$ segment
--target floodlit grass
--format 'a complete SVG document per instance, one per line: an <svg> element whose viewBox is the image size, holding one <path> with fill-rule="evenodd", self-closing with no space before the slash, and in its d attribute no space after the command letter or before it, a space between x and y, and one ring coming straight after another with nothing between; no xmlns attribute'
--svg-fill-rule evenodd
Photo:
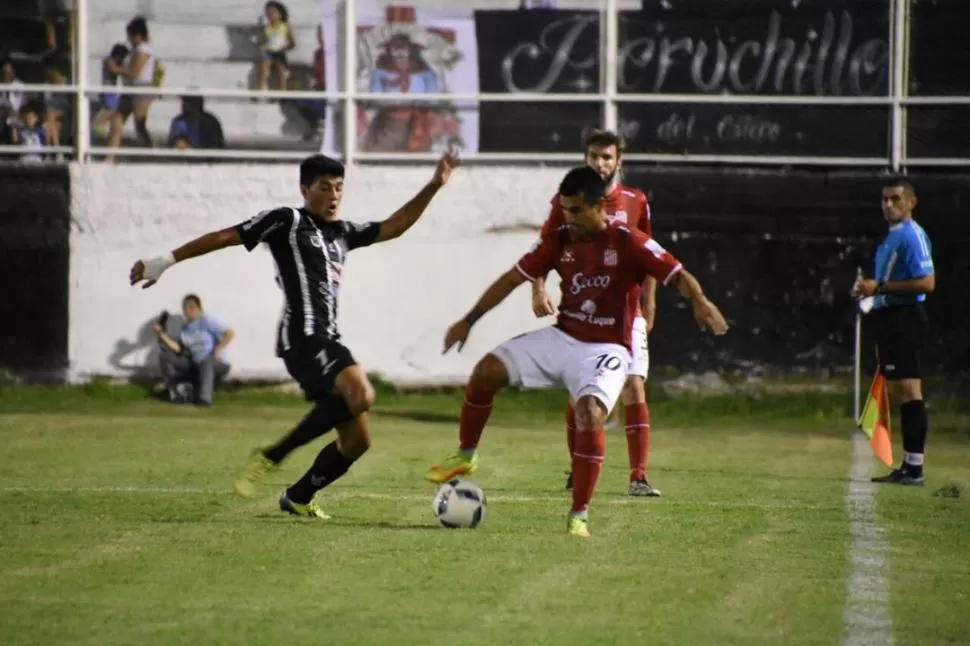
<svg viewBox="0 0 970 646"><path fill-rule="evenodd" d="M307 468L322 440L294 454L253 503L234 498L230 486L252 447L276 438L301 416L304 407L295 399L276 394L228 393L209 411L145 401L135 389L95 387L78 390L1 390L0 411L0 644L158 645L163 644L400 644L459 643L463 645L841 644L851 541L845 498L851 452L844 397L716 398L688 403L660 401L655 405L651 481L665 492L662 500L634 500L625 495L626 449L622 433L609 433L607 464L592 511L592 540L571 539L564 534L568 500L562 489L566 456L560 423L562 394L515 394L502 400L483 441L483 468L475 478L491 497L487 518L474 532L438 529L430 507L434 488L422 480L425 468L454 449L458 398L454 394L406 395L382 392L373 450L319 500L334 520L316 523L279 514L277 493ZM879 489L878 510L890 547L891 608L898 642L970 644L970 506L965 498L933 498L936 487L960 483L970 456L970 435L957 417L931 437L930 480L926 489Z"/></svg>

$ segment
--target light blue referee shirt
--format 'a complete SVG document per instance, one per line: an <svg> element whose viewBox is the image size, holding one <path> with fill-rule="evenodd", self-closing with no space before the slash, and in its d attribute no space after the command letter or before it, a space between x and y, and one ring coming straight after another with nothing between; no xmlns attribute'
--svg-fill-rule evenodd
<svg viewBox="0 0 970 646"><path fill-rule="evenodd" d="M921 226L911 219L890 226L890 232L875 253L875 280L880 283L917 279L934 274L934 267L930 240ZM925 301L926 294L877 294L874 303L875 308L906 306Z"/></svg>

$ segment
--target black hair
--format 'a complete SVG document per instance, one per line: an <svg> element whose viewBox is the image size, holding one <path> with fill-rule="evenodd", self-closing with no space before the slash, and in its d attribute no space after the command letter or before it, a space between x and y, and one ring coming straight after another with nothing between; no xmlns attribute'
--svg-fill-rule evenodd
<svg viewBox="0 0 970 646"><path fill-rule="evenodd" d="M140 15L131 20L126 26L126 33L130 35L132 34L139 35L148 40L148 28L146 19Z"/></svg>
<svg viewBox="0 0 970 646"><path fill-rule="evenodd" d="M915 196L915 189L912 183L904 176L894 176L886 179L882 184L882 188L902 188L911 194Z"/></svg>
<svg viewBox="0 0 970 646"><path fill-rule="evenodd" d="M562 180L559 187L559 194L564 197L572 197L582 195L586 204L593 205L597 203L606 196L607 184L595 170L587 166L572 168Z"/></svg>
<svg viewBox="0 0 970 646"><path fill-rule="evenodd" d="M182 300L183 307L187 302L192 302L201 309L202 305L201 300L199 296L195 294L187 294Z"/></svg>
<svg viewBox="0 0 970 646"><path fill-rule="evenodd" d="M285 23L288 22L288 11L286 7L280 2L273 0L265 3L264 11L268 10L271 7L275 7L280 14L281 22Z"/></svg>
<svg viewBox="0 0 970 646"><path fill-rule="evenodd" d="M117 61L117 60L126 58L130 53L129 48L125 45L120 43L116 43L112 48L109 54L109 57Z"/></svg>
<svg viewBox="0 0 970 646"><path fill-rule="evenodd" d="M338 178L343 178L345 175L345 169L343 163L324 155L318 154L305 158L300 166L300 186L310 186L318 177L327 176Z"/></svg>
<svg viewBox="0 0 970 646"><path fill-rule="evenodd" d="M21 114L33 113L40 117L45 113L45 104L39 98L31 98L26 101L21 108Z"/></svg>

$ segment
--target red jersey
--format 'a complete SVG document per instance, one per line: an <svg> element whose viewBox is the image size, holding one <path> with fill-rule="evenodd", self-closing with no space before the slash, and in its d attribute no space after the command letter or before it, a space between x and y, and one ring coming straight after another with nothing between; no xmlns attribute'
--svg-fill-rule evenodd
<svg viewBox="0 0 970 646"><path fill-rule="evenodd" d="M530 281L555 269L562 279L562 295L556 327L583 342L615 343L631 349L631 329L635 313L629 306L629 294L649 275L666 284L682 267L681 263L654 240L640 231L618 224L611 224L600 234L580 240L573 240L568 229L563 227L543 235L530 251L521 258L515 267Z"/></svg>
<svg viewBox="0 0 970 646"><path fill-rule="evenodd" d="M631 229L637 229L652 237L652 225L650 208L645 194L639 189L618 184L614 189L605 199L604 209L613 224L622 224ZM551 201L551 212L542 228L543 235L554 231L565 224L565 219L559 203L558 193ZM639 285L628 294L629 305L633 308L636 316L642 316L641 299L641 290Z"/></svg>

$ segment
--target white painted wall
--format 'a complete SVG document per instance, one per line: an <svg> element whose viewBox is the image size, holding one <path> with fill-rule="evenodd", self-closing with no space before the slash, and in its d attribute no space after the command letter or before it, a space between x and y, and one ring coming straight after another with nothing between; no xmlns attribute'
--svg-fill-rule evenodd
<svg viewBox="0 0 970 646"><path fill-rule="evenodd" d="M72 209L76 221L72 237L69 354L73 381L96 375L127 375L152 362L154 340L149 328L162 309L177 311L183 295L192 291L201 295L206 310L236 329L237 339L230 348L234 376L241 378L286 378L282 364L274 355L275 328L282 304L269 251L234 248L175 266L150 290L128 287L127 272L135 260L172 249L198 235L240 222L264 208L300 203L295 166L218 165L117 165L72 165ZM505 338L549 323L533 318L527 285L480 322L462 355L440 356L444 329L467 311L490 282L512 265L534 240L562 173L560 169L461 168L418 224L400 240L351 253L341 294L339 323L346 342L363 366L396 382L412 384L462 382L480 356ZM429 167L359 167L350 171L342 217L357 221L383 219L418 191L433 170ZM534 226L512 233L487 233L491 227Z"/></svg>

